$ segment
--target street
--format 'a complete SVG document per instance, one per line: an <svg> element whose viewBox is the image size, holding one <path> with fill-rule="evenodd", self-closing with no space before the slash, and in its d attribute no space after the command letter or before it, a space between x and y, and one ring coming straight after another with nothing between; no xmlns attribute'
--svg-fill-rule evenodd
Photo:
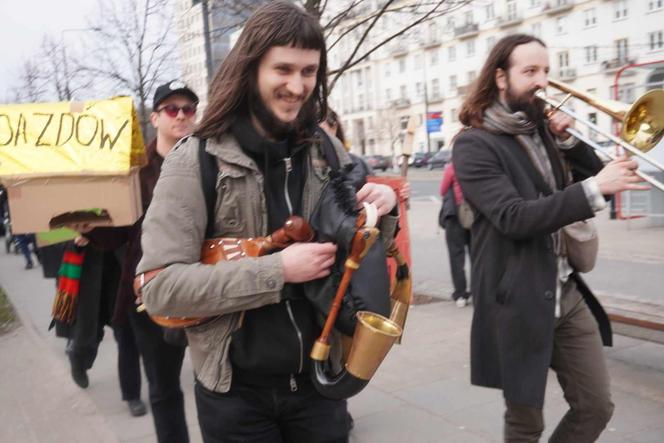
<svg viewBox="0 0 664 443"><path fill-rule="evenodd" d="M443 231L437 227L437 215L440 205L437 189L442 172L412 169L410 173L412 199L409 213L415 294L419 303L411 308L402 344L392 350L367 388L349 401L349 408L356 422L350 438L353 443L393 442L434 443L499 442L502 438L502 397L499 391L470 386L469 380L469 330L472 314L472 307L460 309L448 301L451 285ZM117 349L108 327L94 366L89 372L90 388L79 390L70 379L64 341L47 330L53 296L53 281L42 279L41 269L23 270L22 258L2 252L0 256L0 283L9 296L24 325L0 340L1 363L0 400L1 420L0 441L24 442L116 441L138 443L155 441L151 415L133 419L120 398L116 367ZM664 351L663 345L616 335L614 347L606 350L616 412L599 442L660 443L664 440ZM609 221L606 213L597 218L601 239L600 259L596 269L587 278L599 295L648 300L662 305L664 250L664 229L647 227L644 222ZM545 407L546 431L548 437L567 407L554 375L550 373ZM193 392L193 377L188 356L181 373L192 442L200 442Z"/></svg>

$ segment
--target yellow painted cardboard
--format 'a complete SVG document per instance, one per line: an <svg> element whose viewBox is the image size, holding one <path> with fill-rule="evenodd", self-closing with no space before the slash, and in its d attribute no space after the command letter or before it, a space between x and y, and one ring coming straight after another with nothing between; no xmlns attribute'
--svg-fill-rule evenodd
<svg viewBox="0 0 664 443"><path fill-rule="evenodd" d="M82 175L127 175L132 167L145 165L146 161L143 139L132 99L124 95L112 99L76 102L0 105L0 177L7 178Z"/></svg>

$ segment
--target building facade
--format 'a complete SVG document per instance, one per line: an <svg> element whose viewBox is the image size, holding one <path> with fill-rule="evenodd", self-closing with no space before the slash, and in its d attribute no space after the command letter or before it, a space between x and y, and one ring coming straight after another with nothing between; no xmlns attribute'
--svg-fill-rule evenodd
<svg viewBox="0 0 664 443"><path fill-rule="evenodd" d="M613 98L613 84L622 66L633 64L653 63L644 67L627 69L620 72L618 94L620 100L630 103L646 91L647 85L661 88L664 77L664 0L505 0L501 1L476 1L415 27L408 33L391 41L365 61L344 73L332 90L330 102L340 116L354 153L365 154L400 155L400 137L409 118L415 118L416 126L414 152L434 151L449 147L450 140L459 130L458 113L466 93L478 74L488 53L498 39L511 33L527 33L535 35L545 41L549 49L551 76L602 99ZM575 100L570 104L578 114L596 122L607 130L613 129L610 118ZM337 68L354 45L348 38L345 44L330 49L331 70Z"/></svg>

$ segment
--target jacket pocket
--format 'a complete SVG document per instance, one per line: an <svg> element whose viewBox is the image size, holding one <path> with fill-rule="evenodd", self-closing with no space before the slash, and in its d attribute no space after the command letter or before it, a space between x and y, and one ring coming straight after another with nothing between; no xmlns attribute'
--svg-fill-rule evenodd
<svg viewBox="0 0 664 443"><path fill-rule="evenodd" d="M216 221L215 231L218 236L222 236L235 237L240 234L245 230L246 222L242 214L241 207L241 195L245 194L244 189L245 178L243 174L233 174L226 171L222 171L218 179L217 190Z"/></svg>
<svg viewBox="0 0 664 443"><path fill-rule="evenodd" d="M513 250L509 255L507 259L505 268L496 288L496 302L502 305L506 304L509 301L516 277L518 274L517 264L518 266L518 255Z"/></svg>
<svg viewBox="0 0 664 443"><path fill-rule="evenodd" d="M186 328L187 337L190 347L194 348L205 353L211 352L214 347L219 346L221 341L227 339L230 335L234 322L231 320L234 314L230 314L217 317L201 325Z"/></svg>

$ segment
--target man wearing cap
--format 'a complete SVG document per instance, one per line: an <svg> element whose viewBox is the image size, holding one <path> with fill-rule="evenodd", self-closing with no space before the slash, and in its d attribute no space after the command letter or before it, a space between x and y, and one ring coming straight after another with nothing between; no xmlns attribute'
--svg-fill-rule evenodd
<svg viewBox="0 0 664 443"><path fill-rule="evenodd" d="M180 384L180 374L187 341L179 342L169 335L164 336L164 330L152 321L145 312L137 313L132 287L136 267L142 255L140 240L143 217L132 226L90 229L86 226L77 225L72 227L85 235L83 241L89 241L93 245L105 250L125 248L121 279L118 291L113 321L115 337L121 350L118 366L135 369L121 372L135 374L131 377L120 377L123 392L135 391L139 399L140 385L139 352L142 357L145 372L148 379L150 402L157 436L160 443L170 442L185 443L189 441L184 409L184 399ZM174 80L158 87L155 92L150 120L157 133L156 138L145 148L149 163L140 170L140 179L143 208L145 212L152 199L153 190L160 174L163 160L180 139L190 134L194 127L198 97L183 81ZM131 415L143 415L146 407L139 401L129 403Z"/></svg>

